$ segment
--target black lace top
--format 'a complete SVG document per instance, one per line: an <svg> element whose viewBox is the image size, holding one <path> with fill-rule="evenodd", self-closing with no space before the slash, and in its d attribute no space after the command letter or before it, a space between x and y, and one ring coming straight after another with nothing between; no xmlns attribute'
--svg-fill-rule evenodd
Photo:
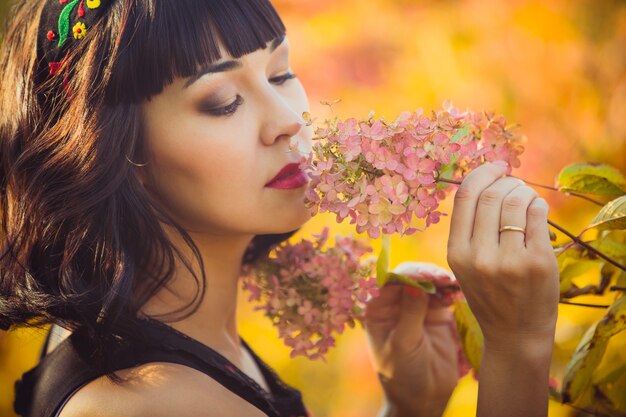
<svg viewBox="0 0 626 417"><path fill-rule="evenodd" d="M264 412L270 417L311 417L303 403L300 391L284 383L271 367L258 357L246 342L240 337L242 345L248 350L260 369L271 391L268 392L226 358L213 349L165 324L155 320L141 320L141 335L137 340L142 342L133 343L114 355L114 363L109 366L110 370L120 370L151 362L167 362L185 365L205 373L236 394ZM75 331L49 354L45 356L45 346L38 366L23 374L22 379L16 382L16 396L14 406L16 413L25 417L55 417L71 395L81 387L104 374L92 365L90 344L85 332L80 329Z"/></svg>

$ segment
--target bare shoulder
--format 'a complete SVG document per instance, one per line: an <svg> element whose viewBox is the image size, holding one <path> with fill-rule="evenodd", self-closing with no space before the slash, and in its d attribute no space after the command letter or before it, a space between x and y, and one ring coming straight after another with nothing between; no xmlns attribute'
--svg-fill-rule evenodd
<svg viewBox="0 0 626 417"><path fill-rule="evenodd" d="M155 362L118 372L126 381L119 384L113 383L106 377L101 377L85 385L72 396L61 411L60 417L76 417L88 415L92 417L116 417L120 416L137 417L185 416L212 417L239 417L243 415L253 417L267 417L267 415L208 376L194 369L179 364Z"/></svg>

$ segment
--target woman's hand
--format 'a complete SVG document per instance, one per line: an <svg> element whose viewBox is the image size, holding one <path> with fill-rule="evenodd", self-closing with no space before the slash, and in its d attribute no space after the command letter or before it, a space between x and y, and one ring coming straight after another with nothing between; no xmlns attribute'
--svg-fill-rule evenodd
<svg viewBox="0 0 626 417"><path fill-rule="evenodd" d="M411 287L399 285L387 285L380 289L380 295L367 304L363 324L367 333L370 353L374 368L379 376L386 398L386 406L385 415L397 417L410 416L441 416L458 379L457 350L457 341L452 322L452 314L449 307L452 302L450 297L441 298L429 295ZM394 272L423 279L425 275L437 278L434 282L438 285L451 284L449 272L433 265L415 262L405 262L395 267Z"/></svg>
<svg viewBox="0 0 626 417"><path fill-rule="evenodd" d="M478 415L542 416L547 414L549 364L552 351L559 293L559 274L557 261L550 242L547 221L548 206L544 199L537 198L537 193L518 179L504 176L507 167L494 164L486 164L475 169L465 177L455 196L448 246L448 261L483 332L485 345L481 367L478 406ZM525 227L526 233L511 231L499 232L500 226Z"/></svg>

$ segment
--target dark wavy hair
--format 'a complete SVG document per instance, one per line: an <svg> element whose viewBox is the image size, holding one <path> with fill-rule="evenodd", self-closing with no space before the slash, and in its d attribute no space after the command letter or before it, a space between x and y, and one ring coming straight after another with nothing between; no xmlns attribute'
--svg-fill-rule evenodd
<svg viewBox="0 0 626 417"><path fill-rule="evenodd" d="M86 326L92 338L102 343L113 334L132 334L132 322L122 317L135 317L142 305L171 279L177 258L192 272L199 288L193 302L173 313L192 314L205 292L206 277L193 272L190 261L168 240L163 224L173 227L185 241L202 268L202 256L190 236L142 187L130 161L141 161L144 154L144 131L139 103L157 94L175 78L194 75L199 67L220 59L219 42L235 58L265 47L267 42L285 35L285 26L268 0L114 0L105 15L66 58L66 63L53 78L37 53L38 21L45 1L27 0L16 2L6 23L0 57L0 210L1 214L0 289L0 325L4 329L19 325L58 324L70 330ZM255 236L241 263L253 264L268 255L272 247L292 236L297 230L283 234Z"/></svg>

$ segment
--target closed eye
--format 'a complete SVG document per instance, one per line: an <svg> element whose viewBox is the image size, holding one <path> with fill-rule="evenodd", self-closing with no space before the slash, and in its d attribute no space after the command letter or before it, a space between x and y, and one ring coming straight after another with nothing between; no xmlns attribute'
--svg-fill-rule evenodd
<svg viewBox="0 0 626 417"><path fill-rule="evenodd" d="M226 106L214 108L207 106L201 110L213 116L227 116L232 115L243 102L243 98L241 96L237 95L236 99L230 104Z"/></svg>
<svg viewBox="0 0 626 417"><path fill-rule="evenodd" d="M277 85L281 85L285 83L287 81L291 79L293 79L297 77L294 73L289 72L285 74L280 76L274 77L269 80L272 83Z"/></svg>

